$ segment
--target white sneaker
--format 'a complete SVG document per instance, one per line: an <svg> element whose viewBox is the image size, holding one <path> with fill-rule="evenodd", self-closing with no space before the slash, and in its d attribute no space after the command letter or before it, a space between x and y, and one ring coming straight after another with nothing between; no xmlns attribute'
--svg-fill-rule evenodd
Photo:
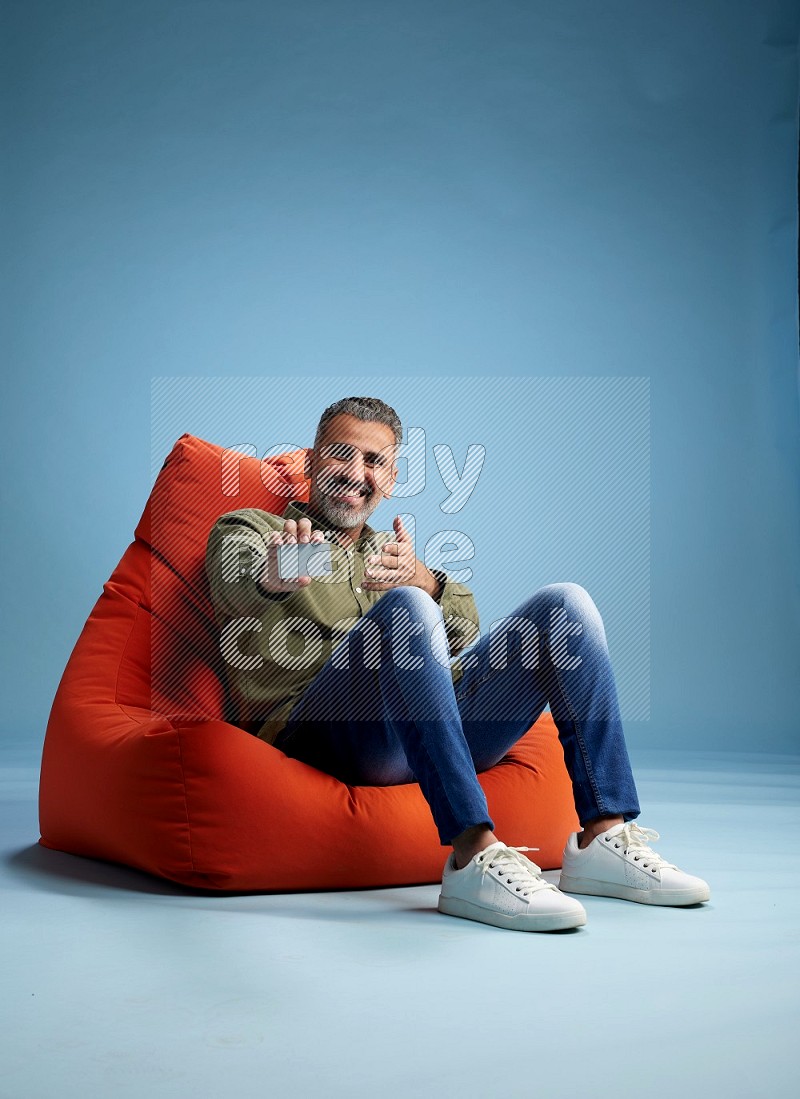
<svg viewBox="0 0 800 1099"><path fill-rule="evenodd" d="M579 902L562 894L557 887L543 879L540 867L519 852L537 848L510 847L497 840L475 855L465 867L457 869L453 851L445 864L438 909L442 913L491 924L498 927L523 931L549 931L576 927L586 923L586 911Z"/></svg>
<svg viewBox="0 0 800 1099"><path fill-rule="evenodd" d="M613 826L597 836L582 850L577 846L578 833L571 833L564 851L559 888L567 892L619 898L647 904L672 906L687 905L709 900L711 891L704 880L686 873L657 854L647 845L647 841L661 838L656 830L640 827L634 820Z"/></svg>

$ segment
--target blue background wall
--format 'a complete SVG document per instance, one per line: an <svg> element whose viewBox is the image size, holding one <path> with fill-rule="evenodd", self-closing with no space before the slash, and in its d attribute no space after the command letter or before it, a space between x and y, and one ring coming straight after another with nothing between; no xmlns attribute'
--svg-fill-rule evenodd
<svg viewBox="0 0 800 1099"><path fill-rule="evenodd" d="M484 619L506 613L535 585L568 578L587 584L602 610L627 703L631 746L796 751L800 706L800 552L796 254L797 11L783 0L495 2L82 2L9 4L2 69L5 103L3 502L3 730L39 741L61 670L93 601L127 544L152 482L151 457L188 430L221 443L309 443L323 404L354 391L378 394L462 459L469 441L487 446L481 491L458 519L479 547L474 588ZM489 546L521 536L534 546L530 573L491 569ZM633 420L619 401L592 403L586 379L630 379L639 400ZM242 404L242 436L231 438L239 379L273 377L259 406ZM585 491L606 433L623 440L597 495ZM182 402L151 401L151 378L181 376ZM223 403L190 398L202 378L231 379ZM626 575L650 617L634 642ZM548 460L563 422L575 443L571 463ZM559 379L572 379L577 411L567 415L556 399ZM393 510L385 503L373 525L390 526Z"/></svg>

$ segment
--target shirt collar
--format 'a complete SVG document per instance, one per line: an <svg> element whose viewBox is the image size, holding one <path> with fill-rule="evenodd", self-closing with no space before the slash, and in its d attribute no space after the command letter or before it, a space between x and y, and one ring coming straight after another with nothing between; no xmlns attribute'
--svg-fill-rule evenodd
<svg viewBox="0 0 800 1099"><path fill-rule="evenodd" d="M290 500L283 513L283 518L291 519L310 518L312 530L317 529L325 531L331 529L317 520L315 516L308 513L307 508L307 502L296 500ZM374 538L376 532L369 524L365 523L359 538L355 543L356 547L361 547L366 541Z"/></svg>

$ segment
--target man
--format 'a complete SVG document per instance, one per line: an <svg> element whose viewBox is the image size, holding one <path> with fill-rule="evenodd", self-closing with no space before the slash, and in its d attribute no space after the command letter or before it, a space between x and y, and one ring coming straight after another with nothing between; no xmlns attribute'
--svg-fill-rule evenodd
<svg viewBox="0 0 800 1099"><path fill-rule="evenodd" d="M391 532L377 532L365 522L396 481L402 426L395 411L377 398L349 396L324 410L304 470L311 483L308 503L290 500L281 516L250 508L222 515L210 533L206 563L230 687L242 723L285 753L353 784L388 785L417 781L431 808L442 844L454 847L444 867L438 911L511 929L540 932L584 925L586 910L572 894L594 894L659 905L689 905L710 899L709 885L666 861L647 844L659 835L636 824L640 809L625 743L602 620L587 591L573 583L550 584L535 592L495 629L475 642L480 623L471 590L418 560L399 514ZM559 732L582 830L568 837L558 888L547 882L536 864L497 838L477 773L495 766L549 704ZM330 577L285 579L278 574L279 545L329 542L336 568Z"/></svg>

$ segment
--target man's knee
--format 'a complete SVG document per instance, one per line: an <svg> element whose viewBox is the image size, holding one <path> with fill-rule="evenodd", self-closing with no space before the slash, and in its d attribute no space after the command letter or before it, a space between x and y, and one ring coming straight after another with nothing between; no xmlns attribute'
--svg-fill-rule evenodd
<svg viewBox="0 0 800 1099"><path fill-rule="evenodd" d="M597 608L589 592L582 586L573 582L562 582L544 586L536 591L528 600L528 604L546 605L547 609L564 609L570 618L597 614Z"/></svg>
<svg viewBox="0 0 800 1099"><path fill-rule="evenodd" d="M336 661L346 666L349 659L349 649L354 637L360 637L370 654L370 667L381 668L388 660L394 667L411 669L421 667L429 656L449 667L449 654L441 606L422 589L408 585L386 590L348 636L348 643L337 651Z"/></svg>
<svg viewBox="0 0 800 1099"><path fill-rule="evenodd" d="M405 585L386 590L376 604L371 608L370 613L380 618L385 618L390 622L403 619L406 615L414 621L434 621L442 616L441 606L429 594L419 587Z"/></svg>

